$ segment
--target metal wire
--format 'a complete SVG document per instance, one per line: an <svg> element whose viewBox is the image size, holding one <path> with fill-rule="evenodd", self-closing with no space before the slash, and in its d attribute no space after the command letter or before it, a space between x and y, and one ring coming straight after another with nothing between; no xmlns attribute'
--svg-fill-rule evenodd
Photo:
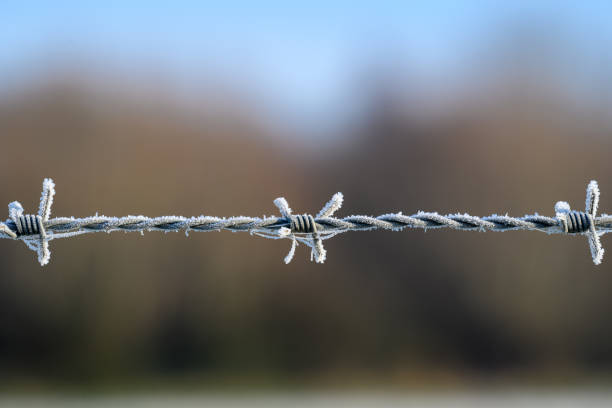
<svg viewBox="0 0 612 408"><path fill-rule="evenodd" d="M23 215L22 205L15 201L9 205L9 219L4 223L0 223L0 238L22 240L32 249L38 252L41 265L48 263L50 255L48 251L48 241L60 238L66 238L85 233L123 231L218 231L222 230L237 231L247 231L266 238L279 239L287 238L293 241L291 250L284 262L291 262L298 241L312 248L311 258L322 264L326 256L322 241L338 234L350 231L366 231L380 229L399 231L405 228L420 228L427 229L448 228L466 231L491 231L534 230L554 234L578 234L587 236L595 265L601 263L603 256L599 236L612 230L612 215L596 216L599 197L599 190L596 182L592 180L587 190L586 212L571 211L566 202L557 202L555 218L536 214L519 217L511 217L507 215L493 215L482 218L465 214L440 215L434 212L421 212L411 215L393 213L374 216L355 215L342 218L333 217L334 212L342 206L343 197L341 193L336 193L315 217L307 214L293 215L286 200L282 197L274 201L282 217L237 217L223 218L208 216L191 217L167 216L152 218L141 216L112 217L96 216L83 218L65 217L49 218L53 196L55 192L52 180L44 179L39 215Z"/></svg>

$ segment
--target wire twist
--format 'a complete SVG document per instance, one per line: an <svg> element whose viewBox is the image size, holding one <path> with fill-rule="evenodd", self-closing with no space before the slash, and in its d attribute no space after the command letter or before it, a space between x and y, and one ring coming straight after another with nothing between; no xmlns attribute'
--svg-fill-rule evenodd
<svg viewBox="0 0 612 408"><path fill-rule="evenodd" d="M573 211L569 211L566 215L565 219L564 228L566 233L583 233L589 231L590 226L592 222L591 215L584 212Z"/></svg>
<svg viewBox="0 0 612 408"><path fill-rule="evenodd" d="M382 229L397 231L407 228L438 229L447 228L465 231L490 231L535 230L553 234L586 235L594 263L600 265L604 253L599 236L612 230L612 216L604 215L597 217L597 209L599 201L599 189L595 181L591 181L587 189L585 212L572 211L568 203L560 201L555 205L556 217L549 217L536 214L517 217L496 214L482 218L464 214L441 215L435 212L421 212L411 215L392 213L375 216L356 215L335 219L334 214L343 205L343 195L337 192L315 217L309 214L295 215L284 198L273 200L282 216L256 217L236 217L224 218L208 216L191 217L167 216L152 218L142 216L110 217L98 215L84 218L62 217L49 219L55 191L52 179L44 179L38 215L25 214L19 201L9 204L9 219L0 224L0 237L24 241L29 248L37 252L40 265L48 264L50 258L49 241L94 232L133 231L175 231L184 230L187 234L191 231L248 231L252 234L272 239L289 239L293 242L285 260L287 264L293 259L298 242L311 248L311 259L321 264L326 258L323 241L343 232Z"/></svg>

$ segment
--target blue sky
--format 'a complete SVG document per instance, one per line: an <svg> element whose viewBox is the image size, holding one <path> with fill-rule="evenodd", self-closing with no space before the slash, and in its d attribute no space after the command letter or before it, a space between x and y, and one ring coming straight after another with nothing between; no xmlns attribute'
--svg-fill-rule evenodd
<svg viewBox="0 0 612 408"><path fill-rule="evenodd" d="M505 21L536 18L543 22L558 21L570 26L585 43L603 49L612 48L612 2L606 1L512 1L504 5L499 1L377 1L373 2L312 0L301 4L284 1L222 1L218 2L192 1L157 2L153 1L4 1L0 2L0 73L19 72L30 66L33 57L63 51L99 56L118 66L141 67L152 62L184 78L196 77L209 70L260 83L278 101L306 110L334 102L334 97L345 84L355 66L379 52L401 53L403 57L432 75L453 72L475 41L492 32Z"/></svg>

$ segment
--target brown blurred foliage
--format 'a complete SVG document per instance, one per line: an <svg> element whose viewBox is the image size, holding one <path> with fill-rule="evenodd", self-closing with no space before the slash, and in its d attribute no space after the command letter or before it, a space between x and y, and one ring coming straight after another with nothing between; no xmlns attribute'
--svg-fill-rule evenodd
<svg viewBox="0 0 612 408"><path fill-rule="evenodd" d="M401 384L421 383L440 373L458 379L480 374L607 373L612 367L612 334L606 310L612 308L610 258L599 269L592 265L585 240L530 232L482 233L407 230L401 233L383 232L353 233L328 241L329 260L322 266L309 263L303 246L290 266L281 263L289 244L229 233L159 234L95 234L53 242L52 263L42 270L25 247L8 241L0 243L0 375L7 381L73 381L79 384L189 375L217 378L311 378L342 384L361 374L370 380L392 378ZM612 205L612 145L610 121L602 104L578 105L561 82L542 81L547 75L508 74L496 70L458 98L461 103L438 114L421 115L393 91L398 88L392 75L380 74L382 80L359 84L367 111L333 143L322 142L320 150L302 148L302 141L279 135L258 120L258 112L237 101L225 112L186 111L162 90L123 89L108 93L73 74L43 78L34 87L0 97L0 132L2 139L0 190L5 204L16 199L34 212L43 176L55 178L58 191L53 211L57 216L116 215L259 215L276 213L271 200L283 194L296 211L316 211L334 191L342 191L347 201L339 214L428 210L442 212L552 214L555 201L564 200L581 209L588 180L599 179L604 211Z"/></svg>

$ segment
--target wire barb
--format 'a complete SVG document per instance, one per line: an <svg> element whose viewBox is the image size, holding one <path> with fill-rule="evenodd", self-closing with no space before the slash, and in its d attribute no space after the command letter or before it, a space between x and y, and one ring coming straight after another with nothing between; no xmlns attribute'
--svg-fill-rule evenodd
<svg viewBox="0 0 612 408"><path fill-rule="evenodd" d="M599 202L600 192L597 181L592 180L587 187L585 206L585 212L572 211L568 203L561 200L555 204L556 215L565 233L570 234L582 234L586 235L592 257L594 264L598 265L602 262L604 253L599 236L600 235L595 226L595 219Z"/></svg>
<svg viewBox="0 0 612 408"><path fill-rule="evenodd" d="M26 245L31 249L37 252L39 263L43 266L47 264L50 260L50 253L48 241L52 238L47 235L45 228L45 222L49 220L53 198L55 194L55 185L51 179L45 179L43 182L43 188L40 201L39 210L37 215L24 214L23 206L17 201L13 202L9 204L9 220L5 223L0 223L0 231L7 235L8 238L23 240ZM7 225L10 220L15 229L12 229Z"/></svg>
<svg viewBox="0 0 612 408"><path fill-rule="evenodd" d="M511 217L507 215L493 215L481 218L465 214L441 215L435 212L419 212L410 216L399 213L392 213L375 216L354 215L336 219L333 214L343 206L343 195L336 192L315 216L308 214L294 215L286 199L278 197L274 202L280 213L280 217L237 217L223 218L208 216L191 217L167 216L152 218L143 216L109 217L98 215L84 218L62 217L50 219L51 209L55 192L55 185L51 179L44 179L38 215L25 214L22 205L16 201L9 204L9 217L4 223L0 222L0 237L22 241L31 249L37 252L40 264L45 265L50 261L49 241L60 238L66 238L86 233L122 231L209 231L227 230L232 231L248 231L252 234L271 239L288 239L292 241L290 251L284 259L285 263L290 263L294 257L297 245L302 243L311 248L311 259L318 263L324 263L327 254L322 241L348 231L366 231L380 229L398 231L408 228L420 228L424 229L449 228L468 231L489 231L534 230L553 234L586 235L593 261L597 265L602 262L604 251L601 245L600 236L612 230L612 216L597 216L600 192L596 181L591 181L588 186L584 212L572 211L568 203L559 200L555 206L555 217L548 217L535 214L522 217Z"/></svg>
<svg viewBox="0 0 612 408"><path fill-rule="evenodd" d="M298 241L303 243L311 248L311 261L313 260L317 263L323 263L326 258L326 253L322 241L336 235L343 231L320 232L315 219L312 215L307 214L299 215L292 215L292 211L285 198L279 196L274 202L284 219L289 225L278 230L277 236L270 235L270 231L264 230L258 230L254 231L255 234L266 238L286 238L292 240L292 244L288 255L283 259L286 264L291 262L294 256ZM330 217L342 206L343 198L342 193L336 193L332 197L321 210L317 215L317 219L324 217Z"/></svg>

